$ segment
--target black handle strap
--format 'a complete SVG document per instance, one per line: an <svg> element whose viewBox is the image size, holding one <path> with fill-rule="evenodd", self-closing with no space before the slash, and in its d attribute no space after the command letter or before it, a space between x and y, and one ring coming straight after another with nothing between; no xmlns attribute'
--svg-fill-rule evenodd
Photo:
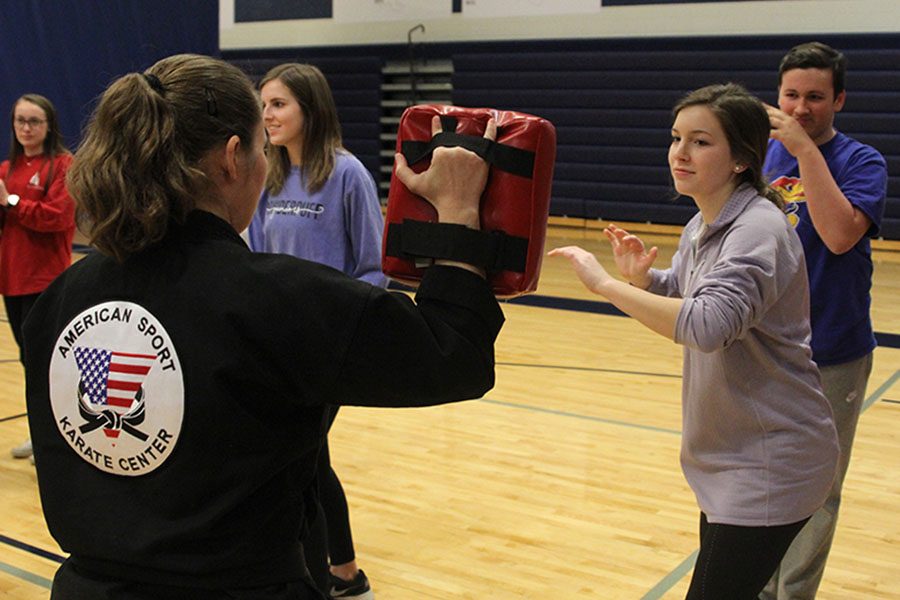
<svg viewBox="0 0 900 600"><path fill-rule="evenodd" d="M417 267L427 266L434 259L444 259L468 263L485 269L489 272L508 271L523 273L526 267L528 239L509 235L501 231L489 232L471 229L463 225L418 221L406 219L401 223L388 224L386 255L416 261ZM429 259L422 265L422 258Z"/></svg>
<svg viewBox="0 0 900 600"><path fill-rule="evenodd" d="M490 164L504 171L527 178L531 178L533 173L535 156L534 152L506 145L480 136L459 134L455 133L457 123L455 118L444 115L441 119L443 132L437 134L429 142L405 141L401 142L401 152L410 166L430 156L437 147L463 147L475 153Z"/></svg>

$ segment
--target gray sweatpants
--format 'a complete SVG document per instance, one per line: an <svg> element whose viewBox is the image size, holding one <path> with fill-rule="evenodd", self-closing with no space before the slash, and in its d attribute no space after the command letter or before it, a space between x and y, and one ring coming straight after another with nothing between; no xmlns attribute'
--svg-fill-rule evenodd
<svg viewBox="0 0 900 600"><path fill-rule="evenodd" d="M820 368L824 392L832 407L839 439L841 455L835 480L824 506L815 513L796 537L775 573L759 597L762 600L814 600L824 571L836 528L841 498L841 489L848 469L854 437L873 363L873 353L846 363Z"/></svg>

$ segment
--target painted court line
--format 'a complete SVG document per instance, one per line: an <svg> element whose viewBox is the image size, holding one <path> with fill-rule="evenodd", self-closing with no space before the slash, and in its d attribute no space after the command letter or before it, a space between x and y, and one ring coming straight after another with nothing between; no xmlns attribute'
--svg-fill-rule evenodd
<svg viewBox="0 0 900 600"><path fill-rule="evenodd" d="M54 553L4 535L0 535L0 542L43 558L60 563L64 562L65 557L59 555Z"/></svg>
<svg viewBox="0 0 900 600"><path fill-rule="evenodd" d="M682 378L682 374L671 374L655 372L645 372L629 370L592 367L585 367L562 365L556 365L529 363L495 362L499 366L504 366L523 367L545 369L553 369L579 371L613 373L631 375L637 375L668 378Z"/></svg>
<svg viewBox="0 0 900 600"><path fill-rule="evenodd" d="M20 579L48 590L51 590L52 581L8 564L0 562L0 570Z"/></svg>
<svg viewBox="0 0 900 600"><path fill-rule="evenodd" d="M657 600L673 587L686 575L692 570L700 549L696 550L656 585L641 598L641 600Z"/></svg>
<svg viewBox="0 0 900 600"><path fill-rule="evenodd" d="M19 568L4 562L0 561L0 571L4 572L25 581L46 589L51 589L52 581L28 571ZM0 535L0 542L24 551L59 563L63 562L65 558L56 554L8 537L4 535Z"/></svg>
<svg viewBox="0 0 900 600"><path fill-rule="evenodd" d="M503 301L502 303L514 304L544 308L626 317L628 316L609 302L530 294L521 296ZM900 348L900 334L881 332L874 332L879 347Z"/></svg>
<svg viewBox="0 0 900 600"><path fill-rule="evenodd" d="M482 398L481 402L541 413L592 421L607 424L655 432L680 435L682 431L656 427L624 421L609 419L576 413L564 411L537 406L515 403L504 401Z"/></svg>
<svg viewBox="0 0 900 600"><path fill-rule="evenodd" d="M18 414L0 418L0 422L3 422L17 419L22 418L27 416L27 413L20 413L22 414Z"/></svg>
<svg viewBox="0 0 900 600"><path fill-rule="evenodd" d="M862 411L867 410L872 404L880 399L900 378L900 370L897 370L877 389L868 397L862 407Z"/></svg>

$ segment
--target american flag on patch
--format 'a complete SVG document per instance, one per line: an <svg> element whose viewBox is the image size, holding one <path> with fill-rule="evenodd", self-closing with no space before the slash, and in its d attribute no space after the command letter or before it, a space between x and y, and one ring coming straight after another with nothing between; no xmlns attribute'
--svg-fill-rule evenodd
<svg viewBox="0 0 900 600"><path fill-rule="evenodd" d="M92 405L105 405L129 409L137 393L156 359L155 355L118 352L96 348L76 347L75 352L76 362L81 375L82 390Z"/></svg>

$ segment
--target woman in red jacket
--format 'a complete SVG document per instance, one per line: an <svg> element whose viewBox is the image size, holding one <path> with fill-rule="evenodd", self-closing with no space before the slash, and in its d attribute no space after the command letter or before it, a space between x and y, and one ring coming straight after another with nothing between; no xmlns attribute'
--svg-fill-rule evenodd
<svg viewBox="0 0 900 600"><path fill-rule="evenodd" d="M11 116L12 135L9 156L0 166L0 279L0 293L3 297L6 313L22 359L22 324L38 295L71 263L72 243L75 229L74 203L66 191L65 176L72 157L62 140L55 108L49 100L37 94L25 94L16 101ZM31 444L29 440L13 449L13 457L24 458L31 456Z"/></svg>

